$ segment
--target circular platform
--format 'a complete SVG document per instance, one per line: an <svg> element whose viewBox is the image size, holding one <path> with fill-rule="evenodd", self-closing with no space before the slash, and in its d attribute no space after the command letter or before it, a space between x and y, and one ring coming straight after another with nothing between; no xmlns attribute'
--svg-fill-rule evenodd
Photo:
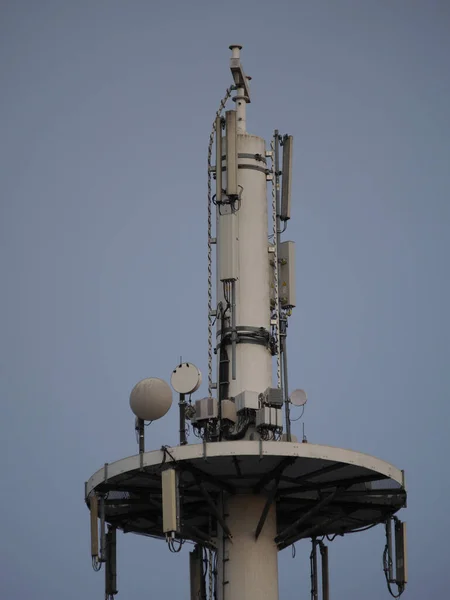
<svg viewBox="0 0 450 600"><path fill-rule="evenodd" d="M406 493L403 472L390 464L369 455L349 450L306 443L242 441L224 442L171 447L126 458L106 465L92 476L86 485L86 501L89 506L92 493L105 494L105 520L123 531L163 538L161 473L164 469L174 466L180 472L180 499L183 538L213 543L216 528L213 503L217 507L220 494L264 494L268 504L276 502L277 520L277 543L280 550L302 538L332 534L345 534L379 523L406 505Z"/></svg>

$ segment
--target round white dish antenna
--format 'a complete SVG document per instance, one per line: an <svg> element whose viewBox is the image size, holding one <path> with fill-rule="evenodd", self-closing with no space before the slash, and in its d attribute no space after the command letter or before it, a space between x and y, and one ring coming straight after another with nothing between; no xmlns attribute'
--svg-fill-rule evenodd
<svg viewBox="0 0 450 600"><path fill-rule="evenodd" d="M307 400L307 395L305 391L301 389L296 389L291 393L290 400L291 404L295 406L303 406L306 404Z"/></svg>
<svg viewBox="0 0 450 600"><path fill-rule="evenodd" d="M147 421L152 421L162 418L168 411L172 403L172 391L169 385L163 380L159 378L146 378L136 384L130 394L130 406L133 413L140 419Z"/></svg>
<svg viewBox="0 0 450 600"><path fill-rule="evenodd" d="M176 392L180 394L191 394L198 390L202 382L202 378L200 370L194 365L186 362L181 364L174 369L171 376L171 385Z"/></svg>

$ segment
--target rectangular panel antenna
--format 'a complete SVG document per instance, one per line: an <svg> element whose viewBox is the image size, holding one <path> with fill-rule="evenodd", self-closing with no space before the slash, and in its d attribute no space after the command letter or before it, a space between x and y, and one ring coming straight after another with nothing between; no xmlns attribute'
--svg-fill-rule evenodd
<svg viewBox="0 0 450 600"><path fill-rule="evenodd" d="M291 192L292 170L293 140L293 136L289 136L285 135L283 141L283 153L282 176L281 204L280 215L281 220L285 221L290 219L291 203Z"/></svg>
<svg viewBox="0 0 450 600"><path fill-rule="evenodd" d="M100 549L99 559L102 563L105 561L106 541L105 517L105 496L101 494L99 502L100 524Z"/></svg>
<svg viewBox="0 0 450 600"><path fill-rule="evenodd" d="M295 272L295 242L291 241L285 241L280 244L278 252L279 268L279 300L282 308L292 308L296 306L296 295Z"/></svg>
<svg viewBox="0 0 450 600"><path fill-rule="evenodd" d="M218 273L220 281L232 281L237 279L238 268L238 264L237 260L238 256L237 248L238 240L238 231L237 214L231 211L231 206L229 204L220 206L219 207L220 214L218 222L218 237L220 244L218 255Z"/></svg>
<svg viewBox="0 0 450 600"><path fill-rule="evenodd" d="M179 532L180 526L179 501L178 478L177 470L170 468L162 472L162 493L163 515L163 532L166 534L170 534Z"/></svg>
<svg viewBox="0 0 450 600"><path fill-rule="evenodd" d="M116 528L110 527L106 536L106 552L105 575L105 595L110 596L116 595L118 593L117 586L117 574L116 551Z"/></svg>
<svg viewBox="0 0 450 600"><path fill-rule="evenodd" d="M222 200L222 125L221 118L219 115L216 119L216 128L215 126L216 136L215 140L216 146L216 164L215 168L216 182L216 201L219 202Z"/></svg>
<svg viewBox="0 0 450 600"><path fill-rule="evenodd" d="M91 553L92 557L98 557L98 502L98 498L95 493L90 500L90 518L91 540Z"/></svg>
<svg viewBox="0 0 450 600"><path fill-rule="evenodd" d="M237 163L237 136L236 111L231 110L226 112L226 163L227 183L226 190L227 196L238 196L237 173L238 168Z"/></svg>
<svg viewBox="0 0 450 600"><path fill-rule="evenodd" d="M396 566L396 580L397 584L403 585L407 583L407 560L406 537L406 523L400 521L396 521L395 526L395 544Z"/></svg>

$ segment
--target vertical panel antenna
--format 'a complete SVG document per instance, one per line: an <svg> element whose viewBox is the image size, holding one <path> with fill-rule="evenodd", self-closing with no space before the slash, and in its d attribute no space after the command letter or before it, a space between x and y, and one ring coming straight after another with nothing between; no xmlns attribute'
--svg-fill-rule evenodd
<svg viewBox="0 0 450 600"><path fill-rule="evenodd" d="M179 501L178 478L178 474L173 467L162 472L162 486L163 532L167 535L174 537L175 533L179 532L180 526Z"/></svg>
<svg viewBox="0 0 450 600"><path fill-rule="evenodd" d="M407 583L407 560L406 537L406 523L396 519L395 526L395 543L396 565L396 579L398 585L403 586Z"/></svg>
<svg viewBox="0 0 450 600"><path fill-rule="evenodd" d="M91 552L92 558L98 557L98 502L98 498L96 494L93 494L90 500L90 518L91 540Z"/></svg>
<svg viewBox="0 0 450 600"><path fill-rule="evenodd" d="M283 154L282 177L281 207L280 214L280 219L285 221L290 219L291 201L292 164L293 144L293 136L286 135L283 139Z"/></svg>
<svg viewBox="0 0 450 600"><path fill-rule="evenodd" d="M215 124L216 138L216 164L215 168L216 182L216 201L220 203L222 199L222 124L221 117L217 115Z"/></svg>
<svg viewBox="0 0 450 600"><path fill-rule="evenodd" d="M226 150L227 172L227 185L226 190L227 196L238 196L237 177L237 141L236 118L236 111L226 111Z"/></svg>
<svg viewBox="0 0 450 600"><path fill-rule="evenodd" d="M105 560L106 541L105 520L105 497L102 495L100 498L100 553L99 560L104 563Z"/></svg>
<svg viewBox="0 0 450 600"><path fill-rule="evenodd" d="M106 553L105 576L105 595L107 598L117 594L117 574L116 551L116 528L109 526L106 536Z"/></svg>

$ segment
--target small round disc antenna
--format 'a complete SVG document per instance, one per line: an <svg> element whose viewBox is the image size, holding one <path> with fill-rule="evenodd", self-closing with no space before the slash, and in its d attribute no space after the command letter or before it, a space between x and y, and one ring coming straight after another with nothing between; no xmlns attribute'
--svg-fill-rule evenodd
<svg viewBox="0 0 450 600"><path fill-rule="evenodd" d="M136 384L130 394L130 406L133 413L140 419L147 421L152 421L162 418L168 411L172 403L172 391L169 385L163 380L159 378L146 378Z"/></svg>
<svg viewBox="0 0 450 600"><path fill-rule="evenodd" d="M306 404L307 400L307 395L305 391L301 389L296 389L291 393L290 400L291 404L295 406L303 406Z"/></svg>
<svg viewBox="0 0 450 600"><path fill-rule="evenodd" d="M171 385L176 392L182 394L191 394L198 390L202 382L202 378L200 370L194 365L186 362L177 366L172 373L171 378Z"/></svg>

